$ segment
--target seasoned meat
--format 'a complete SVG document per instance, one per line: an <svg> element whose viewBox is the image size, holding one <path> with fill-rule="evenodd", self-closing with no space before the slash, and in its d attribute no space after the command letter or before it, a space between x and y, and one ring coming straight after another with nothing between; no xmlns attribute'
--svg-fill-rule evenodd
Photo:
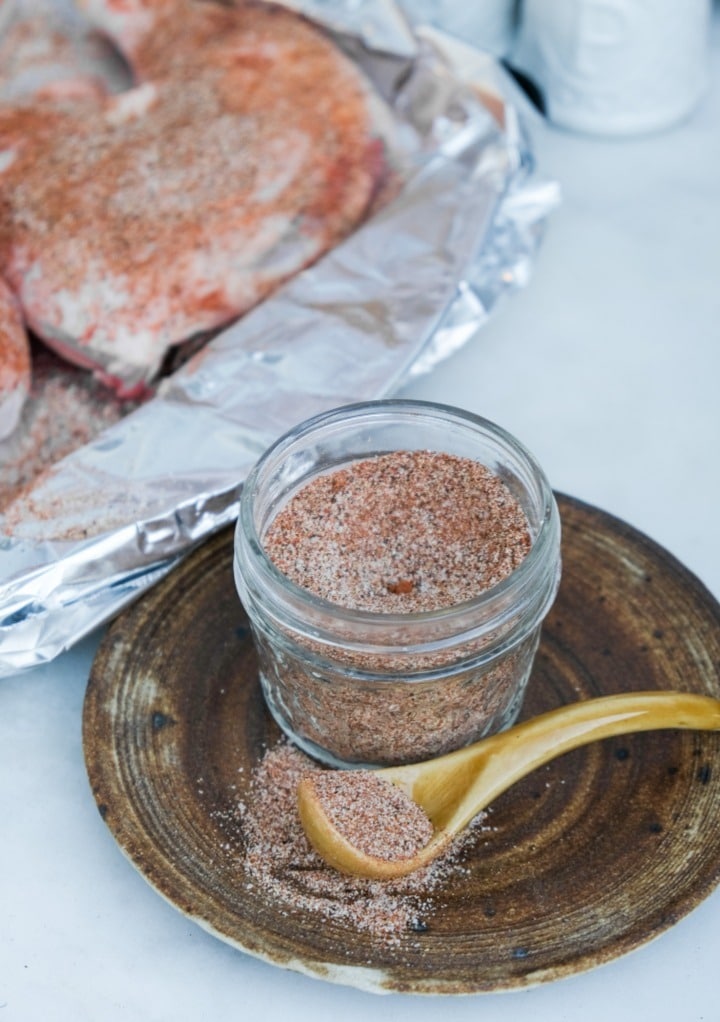
<svg viewBox="0 0 720 1022"><path fill-rule="evenodd" d="M12 102L24 96L43 95L47 97L98 96L128 87L130 82L126 66L113 46L101 38L82 15L67 6L72 0L11 0L12 10L7 26L3 26L0 12L0 103Z"/></svg>
<svg viewBox="0 0 720 1022"><path fill-rule="evenodd" d="M18 304L10 291L0 278L0 441L6 438L16 429L30 386L30 351Z"/></svg>
<svg viewBox="0 0 720 1022"><path fill-rule="evenodd" d="M18 296L29 327L74 363L93 368L122 395L138 394L154 376L169 346L232 320L339 241L363 219L384 169L383 147L375 132L372 112L375 101L358 71L317 28L285 9L251 1L232 8L195 0L86 0L88 16L113 39L132 67L138 84L119 95L23 99L0 106L0 270Z"/></svg>

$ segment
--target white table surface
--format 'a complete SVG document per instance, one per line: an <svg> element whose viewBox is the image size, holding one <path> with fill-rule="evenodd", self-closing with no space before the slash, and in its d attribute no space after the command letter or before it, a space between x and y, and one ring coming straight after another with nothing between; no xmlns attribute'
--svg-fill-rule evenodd
<svg viewBox="0 0 720 1022"><path fill-rule="evenodd" d="M406 388L405 395L463 406L504 425L533 449L556 487L625 518L673 552L720 598L720 545L718 541L720 404L720 24L716 8L712 90L690 121L664 134L622 141L599 140L544 128L533 133L542 172L561 182L565 201L553 217L530 285L506 300L474 341L430 376ZM97 812L85 775L81 742L81 710L86 680L98 635L47 666L0 682L0 1018L3 1022L197 1019L392 1020L482 1019L486 1022L544 1022L652 1019L656 1022L716 1022L720 1017L717 965L720 948L720 890L655 942L597 970L527 991L460 998L380 997L276 968L232 949L199 928L162 900L124 858Z"/></svg>

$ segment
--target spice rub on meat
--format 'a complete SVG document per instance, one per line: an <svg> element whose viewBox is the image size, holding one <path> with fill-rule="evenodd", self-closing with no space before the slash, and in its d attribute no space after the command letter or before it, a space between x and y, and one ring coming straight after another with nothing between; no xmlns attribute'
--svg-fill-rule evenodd
<svg viewBox="0 0 720 1022"><path fill-rule="evenodd" d="M14 430L18 423L30 386L30 349L18 305L13 295L0 278L0 442L8 437Z"/></svg>
<svg viewBox="0 0 720 1022"><path fill-rule="evenodd" d="M139 393L158 370L168 347L236 318L347 235L364 217L384 170L383 146L374 128L374 99L360 73L317 28L288 10L251 0L233 8L196 0L85 0L86 15L116 43L134 71L136 86L118 95L28 98L0 105L0 271L18 296L29 327L67 359L93 369L123 395Z"/></svg>
<svg viewBox="0 0 720 1022"><path fill-rule="evenodd" d="M130 81L126 66L114 47L95 32L81 13L72 7L72 0L10 0L11 8L7 24L3 24L2 14L3 4L0 0L0 103L9 103L28 96L63 99L99 97L129 87Z"/></svg>

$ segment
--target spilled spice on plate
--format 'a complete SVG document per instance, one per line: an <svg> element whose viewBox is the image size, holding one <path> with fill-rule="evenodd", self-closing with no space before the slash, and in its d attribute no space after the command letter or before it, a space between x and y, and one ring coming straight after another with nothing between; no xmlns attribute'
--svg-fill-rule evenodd
<svg viewBox="0 0 720 1022"><path fill-rule="evenodd" d="M381 881L343 875L327 865L311 847L305 835L297 809L297 788L301 778L324 770L284 739L267 751L255 769L247 798L236 810L237 838L242 850L243 873L247 885L285 910L312 914L367 933L385 943L396 944L430 927L435 896L450 878L464 872L462 854L483 824L484 815L435 862L405 877L390 881ZM227 811L223 811L223 828L228 831Z"/></svg>

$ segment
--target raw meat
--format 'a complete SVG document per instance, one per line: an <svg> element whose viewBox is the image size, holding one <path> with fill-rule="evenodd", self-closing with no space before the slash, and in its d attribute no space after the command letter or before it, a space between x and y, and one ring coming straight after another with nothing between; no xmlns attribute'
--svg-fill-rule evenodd
<svg viewBox="0 0 720 1022"><path fill-rule="evenodd" d="M38 346L32 353L32 381L17 428L0 445L0 533L11 534L21 522L33 522L32 487L62 458L95 439L102 430L118 421L133 408L133 403L120 401L88 373L68 364L48 349Z"/></svg>
<svg viewBox="0 0 720 1022"><path fill-rule="evenodd" d="M14 430L18 423L30 386L30 353L28 340L23 324L18 305L13 295L0 278L0 440L7 438Z"/></svg>
<svg viewBox="0 0 720 1022"><path fill-rule="evenodd" d="M38 95L52 96L91 95L99 96L125 88L131 84L126 66L114 48L89 26L88 22L72 5L71 0L14 0L7 24L3 25L0 13L0 103L12 102L23 96ZM4 6L10 0L0 0L0 12Z"/></svg>
<svg viewBox="0 0 720 1022"><path fill-rule="evenodd" d="M54 95L0 105L0 270L19 297L28 326L67 359L95 370L123 396L138 395L155 375L169 346L237 317L351 231L364 218L385 168L383 145L374 126L375 100L358 71L317 28L284 8L249 1L235 8L188 0L86 0L88 16L114 40L133 68L138 84L120 95Z"/></svg>

